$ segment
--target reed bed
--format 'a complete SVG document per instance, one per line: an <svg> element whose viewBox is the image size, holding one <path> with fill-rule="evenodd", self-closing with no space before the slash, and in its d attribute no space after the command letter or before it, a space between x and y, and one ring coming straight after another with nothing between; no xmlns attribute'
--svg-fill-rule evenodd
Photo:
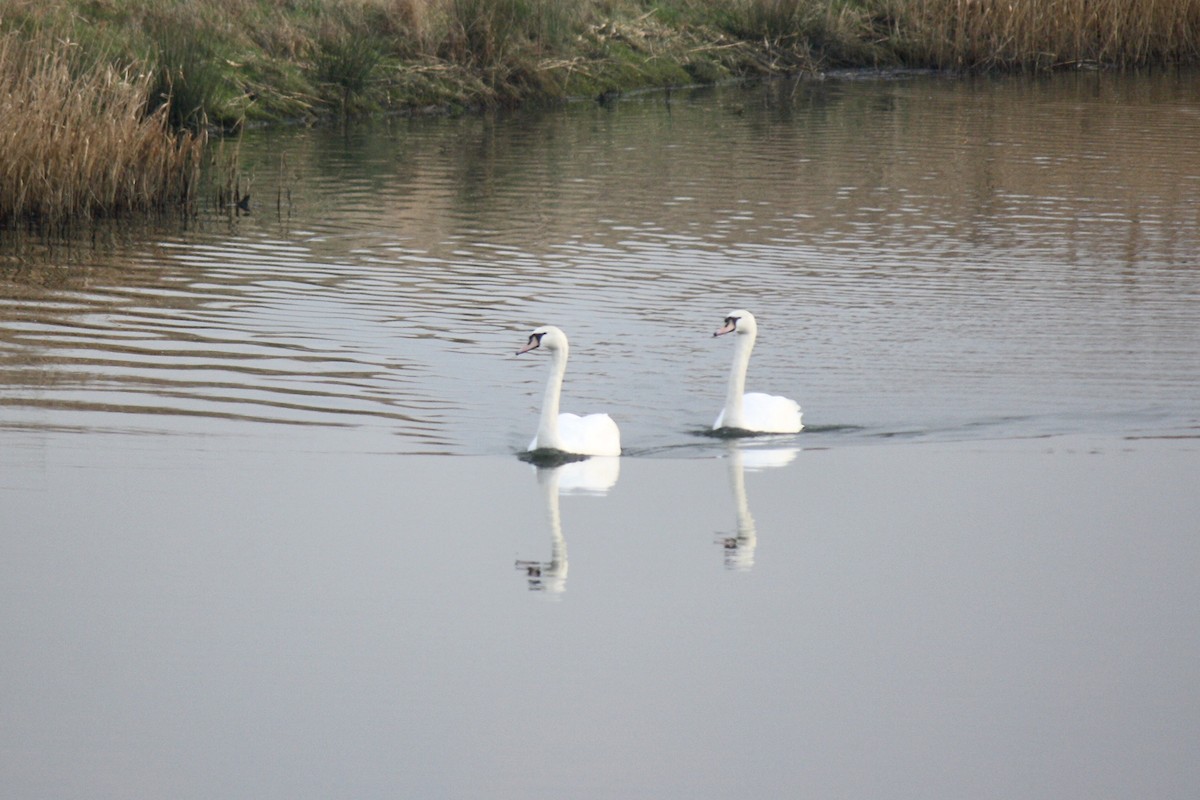
<svg viewBox="0 0 1200 800"><path fill-rule="evenodd" d="M1194 63L1200 56L1200 0L888 0L881 10L890 23L889 37L900 61L944 68L985 69L1047 69L1084 65L1132 67L1169 63Z"/></svg>
<svg viewBox="0 0 1200 800"><path fill-rule="evenodd" d="M131 67L120 69L104 61L89 61L72 42L47 37L23 38L11 33L0 37L0 224L62 225L73 219L183 207L191 201L197 184L205 133L175 132L168 125L166 105L147 114L150 76Z"/></svg>

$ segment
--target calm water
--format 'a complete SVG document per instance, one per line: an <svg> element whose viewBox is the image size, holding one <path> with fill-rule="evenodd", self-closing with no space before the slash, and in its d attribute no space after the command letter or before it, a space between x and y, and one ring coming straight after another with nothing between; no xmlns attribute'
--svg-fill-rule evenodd
<svg viewBox="0 0 1200 800"><path fill-rule="evenodd" d="M389 122L349 129L251 131L239 146L254 208L249 216L207 215L189 227L103 229L72 243L0 240L0 784L15 797L100 798L512 797L1193 798L1200 789L1200 690L1194 680L1200 647L1200 157L1200 81L1189 77L1085 74L1043 80L855 79L645 96L539 114ZM549 359L513 353L541 323L561 325L573 341L563 409L610 412L621 426L626 455L538 471L514 457L532 436ZM732 344L710 336L731 308L751 308L761 325L747 388L789 395L805 406L801 435L740 443L701 436L720 410Z"/></svg>

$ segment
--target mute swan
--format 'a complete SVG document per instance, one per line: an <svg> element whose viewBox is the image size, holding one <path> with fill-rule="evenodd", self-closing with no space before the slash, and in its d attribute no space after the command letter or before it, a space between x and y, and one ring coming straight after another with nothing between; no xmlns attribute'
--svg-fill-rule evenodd
<svg viewBox="0 0 1200 800"><path fill-rule="evenodd" d="M757 334L757 324L754 316L743 308L729 312L722 326L713 336L735 333L735 346L725 405L712 427L715 431L724 428L760 433L796 433L802 429L802 412L797 402L788 398L760 393L744 393L746 375L751 353Z"/></svg>
<svg viewBox="0 0 1200 800"><path fill-rule="evenodd" d="M568 341L564 331L554 326L542 326L531 333L525 346L517 351L517 355L540 348L550 351L553 356L550 375L546 385L541 414L537 432L529 446L530 451L549 449L577 455L614 456L621 454L619 430L614 421L606 414L593 414L582 417L571 413L559 413L560 395L568 357Z"/></svg>

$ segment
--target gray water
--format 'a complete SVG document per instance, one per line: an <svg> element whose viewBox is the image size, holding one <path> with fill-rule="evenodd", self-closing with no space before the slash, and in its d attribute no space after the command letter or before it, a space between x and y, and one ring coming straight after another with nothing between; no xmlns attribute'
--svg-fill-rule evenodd
<svg viewBox="0 0 1200 800"><path fill-rule="evenodd" d="M187 225L103 226L71 242L4 236L0 259L0 785L18 797L1007 797L1193 797L1197 789L1200 536L1200 84L1193 76L1086 74L1040 79L858 78L648 95L539 113L388 121L345 129L249 131L238 145L251 214L206 213ZM563 409L609 412L621 427L625 455L538 470L516 458L533 433L549 359L513 353L542 323L561 325L572 339ZM710 335L734 307L751 308L761 324L747 387L797 398L807 427L800 435L734 442L703 435L722 405L732 345Z"/></svg>

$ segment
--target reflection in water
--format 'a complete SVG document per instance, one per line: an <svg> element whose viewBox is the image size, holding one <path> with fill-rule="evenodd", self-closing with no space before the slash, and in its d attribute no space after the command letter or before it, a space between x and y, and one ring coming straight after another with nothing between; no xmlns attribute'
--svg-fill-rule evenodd
<svg viewBox="0 0 1200 800"><path fill-rule="evenodd" d="M517 560L515 566L527 574L530 591L542 591L554 596L564 592L569 565L565 540L562 530L559 502L560 494L587 494L603 496L616 484L619 474L620 459L616 457L593 457L585 460L571 462L553 467L536 467L537 479L545 501L551 533L551 558L546 562Z"/></svg>
<svg viewBox="0 0 1200 800"><path fill-rule="evenodd" d="M744 475L746 470L754 471L785 466L794 460L800 449L795 447L775 449L745 448L738 440L729 440L727 460L731 490L734 498L737 524L735 535L723 537L719 541L725 549L725 568L741 571L748 571L753 567L757 542L756 524L750 511L746 493Z"/></svg>

